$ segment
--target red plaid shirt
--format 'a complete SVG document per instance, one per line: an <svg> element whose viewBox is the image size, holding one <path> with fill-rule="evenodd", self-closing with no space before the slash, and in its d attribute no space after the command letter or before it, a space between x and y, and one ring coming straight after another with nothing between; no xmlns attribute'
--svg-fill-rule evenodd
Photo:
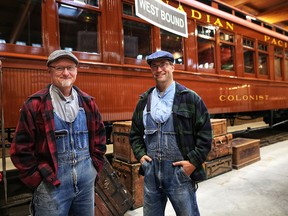
<svg viewBox="0 0 288 216"><path fill-rule="evenodd" d="M31 189L35 189L40 183L44 179L56 186L61 182L57 179L56 175L58 168L55 134L54 116L51 98L49 92L50 84L47 87L30 96L26 102L24 103L20 112L20 119L17 126L11 147L10 152L12 162L19 171L21 180ZM75 86L74 87L78 93L79 102L79 106L84 108L87 119L87 125L89 133L89 148L91 157L94 165L99 175L104 163L104 155L106 151L106 137L105 128L97 106L94 101L94 98L83 92Z"/></svg>

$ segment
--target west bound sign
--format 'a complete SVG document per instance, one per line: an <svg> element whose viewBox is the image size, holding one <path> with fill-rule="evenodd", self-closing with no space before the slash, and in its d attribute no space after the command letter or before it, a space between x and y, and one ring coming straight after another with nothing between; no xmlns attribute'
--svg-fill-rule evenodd
<svg viewBox="0 0 288 216"><path fill-rule="evenodd" d="M188 37L187 24L187 20L186 13L164 3L160 0L135 0L136 14L139 17L161 28L173 33L184 37Z"/></svg>

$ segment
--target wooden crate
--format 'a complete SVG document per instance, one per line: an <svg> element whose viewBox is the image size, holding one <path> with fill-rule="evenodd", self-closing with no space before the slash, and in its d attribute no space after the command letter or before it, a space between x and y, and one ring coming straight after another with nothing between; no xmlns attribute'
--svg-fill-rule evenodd
<svg viewBox="0 0 288 216"><path fill-rule="evenodd" d="M237 138L236 138L232 140L232 150L233 154L232 159L232 164L233 168L238 169L260 160L260 139Z"/></svg>
<svg viewBox="0 0 288 216"><path fill-rule="evenodd" d="M113 156L118 159L129 163L138 163L137 159L136 159L132 149L130 145L129 139L129 135L131 126L131 121L124 121L122 122L117 122L113 123Z"/></svg>
<svg viewBox="0 0 288 216"><path fill-rule="evenodd" d="M113 132L116 133L120 133L129 134L130 132L132 121L121 121L119 122L114 122L113 125Z"/></svg>
<svg viewBox="0 0 288 216"><path fill-rule="evenodd" d="M124 184L132 196L134 200L134 205L131 207L134 209L143 206L144 196L144 176L138 174L141 165L140 163L134 164L130 164L120 160L114 159L112 163L113 168L115 169L119 177L122 184Z"/></svg>
<svg viewBox="0 0 288 216"><path fill-rule="evenodd" d="M212 147L211 150L208 155L207 158L208 161L221 157L232 154L232 141L233 135L230 133L221 136L213 137L212 143Z"/></svg>
<svg viewBox="0 0 288 216"><path fill-rule="evenodd" d="M227 120L225 119L210 119L213 133L213 137L219 136L227 134Z"/></svg>
<svg viewBox="0 0 288 216"><path fill-rule="evenodd" d="M207 179L214 177L232 170L232 155L228 155L228 156L221 157L213 160L204 162L203 165L204 168L206 172L206 175Z"/></svg>

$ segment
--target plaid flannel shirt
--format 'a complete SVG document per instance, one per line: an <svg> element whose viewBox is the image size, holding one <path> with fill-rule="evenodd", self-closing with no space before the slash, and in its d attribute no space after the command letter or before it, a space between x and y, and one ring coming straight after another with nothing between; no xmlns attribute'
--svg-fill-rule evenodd
<svg viewBox="0 0 288 216"><path fill-rule="evenodd" d="M20 117L10 151L11 159L16 168L19 170L20 178L29 188L34 189L41 183L42 179L45 179L52 184L56 186L60 184L60 182L56 176L58 168L55 134L54 116L52 103L48 85L47 87L30 96L26 102L23 105L20 112ZM79 106L84 108L86 114L89 137L89 150L94 165L99 175L104 163L104 155L106 151L106 134L103 122L97 106L93 100L95 99L74 86L78 94L79 102Z"/></svg>

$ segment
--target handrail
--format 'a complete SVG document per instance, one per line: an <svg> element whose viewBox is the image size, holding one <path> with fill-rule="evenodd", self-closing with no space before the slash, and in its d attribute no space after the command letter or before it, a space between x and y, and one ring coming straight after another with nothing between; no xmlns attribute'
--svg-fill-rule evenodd
<svg viewBox="0 0 288 216"><path fill-rule="evenodd" d="M7 193L7 181L6 168L6 164L5 139L4 121L4 114L3 97L3 76L2 65L2 61L0 60L0 98L0 103L1 117L0 122L1 120L1 135L2 153L2 167L3 177L2 175L4 186L4 200L6 204L8 200Z"/></svg>

